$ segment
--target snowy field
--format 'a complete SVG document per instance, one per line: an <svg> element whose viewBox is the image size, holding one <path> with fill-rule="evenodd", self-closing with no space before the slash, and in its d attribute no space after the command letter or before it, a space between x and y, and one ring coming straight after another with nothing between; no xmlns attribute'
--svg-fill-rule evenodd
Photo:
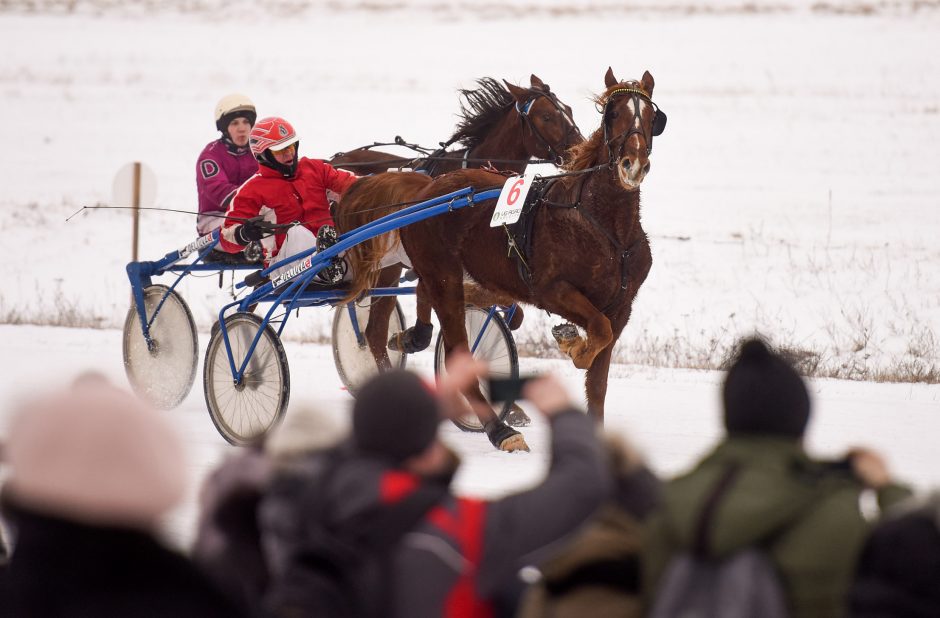
<svg viewBox="0 0 940 618"><path fill-rule="evenodd" d="M0 91L4 123L0 168L0 233L7 258L0 269L0 395L3 399L92 365L121 380L120 333L130 294L123 267L130 258L130 213L122 210L87 210L67 223L65 219L86 205L112 205L113 176L126 162L141 160L156 174L158 208L195 209L195 157L215 134L211 114L216 99L234 90L249 94L263 114L285 115L300 131L302 154L319 157L398 135L429 146L450 136L458 107L456 91L487 75L523 84L535 72L569 105L583 133L593 131L601 121L589 97L601 89L608 65L623 80L650 70L657 82L654 98L670 119L651 156L652 170L643 186L643 223L652 240L654 263L620 343L608 398L608 426L636 438L662 473L675 472L692 462L718 434L717 372L669 367L715 369L738 336L758 331L795 351L810 374L854 379L813 381L817 413L808 440L815 452L833 457L855 442L884 448L898 471L923 487L940 483L932 440L940 428L940 173L940 6L935 2L838 1L614 3L561 1L454 2L423 0L360 3L263 1L73 2L0 1ZM536 480L544 465L544 428L537 424L526 433L537 452L529 456L494 453L479 437L447 433L468 461L458 484L465 492L495 495ZM327 346L330 314L308 310L290 327L288 350L296 393L344 409L350 398L340 390ZM194 481L225 449L205 414L200 374L192 394L173 415L192 446ZM194 239L194 216L146 211L139 255L152 260ZM230 290L211 276L182 284L206 345L209 325ZM548 329L559 321L530 310L518 339L524 350L551 356ZM581 374L562 361L522 359L523 371L558 369L579 394ZM186 540L191 502L174 524L176 538ZM432 361L427 353L413 360L425 372Z"/></svg>

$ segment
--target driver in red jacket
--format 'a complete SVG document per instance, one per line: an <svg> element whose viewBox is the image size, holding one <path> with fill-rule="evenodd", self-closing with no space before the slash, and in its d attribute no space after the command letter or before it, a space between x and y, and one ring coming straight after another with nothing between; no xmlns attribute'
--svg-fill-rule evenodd
<svg viewBox="0 0 940 618"><path fill-rule="evenodd" d="M340 197L358 177L352 173L337 169L322 161L298 156L299 138L291 124L279 117L268 117L257 121L250 133L249 144L252 153L260 164L259 171L239 188L232 200L222 229L220 247L230 253L240 252L251 241L260 241L264 252L266 266L280 262L288 257L318 245L325 248L335 243L337 235L329 209L328 192ZM246 220L260 215L267 222L279 224L301 223L267 237L259 224ZM336 263L320 272L320 279L334 284L343 278L343 269ZM271 274L275 277L293 265L288 262Z"/></svg>

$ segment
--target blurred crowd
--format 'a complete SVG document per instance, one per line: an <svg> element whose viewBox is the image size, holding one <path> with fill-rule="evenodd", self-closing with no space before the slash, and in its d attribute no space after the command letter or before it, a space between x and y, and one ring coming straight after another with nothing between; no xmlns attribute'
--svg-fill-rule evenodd
<svg viewBox="0 0 940 618"><path fill-rule="evenodd" d="M85 373L60 390L16 404L2 453L5 480L0 497L0 616L232 616L236 617L375 616L665 617L669 616L940 617L940 496L916 496L895 481L878 452L854 447L840 461L814 459L802 446L812 404L803 380L783 357L758 338L742 341L722 384L724 435L715 447L683 475L660 480L622 436L605 436L551 374L527 382L522 396L546 418L551 431L550 466L537 487L487 502L456 494L450 486L461 461L438 436L439 423L465 410L461 391L487 375L487 367L465 355L451 358L447 375L435 386L402 369L383 373L365 385L352 404L348 428L315 407L295 406L261 444L234 452L208 475L200 492L196 539L185 555L165 544L159 531L162 520L185 496L187 473L182 440L155 411L99 374ZM872 495L878 508L861 508Z"/></svg>

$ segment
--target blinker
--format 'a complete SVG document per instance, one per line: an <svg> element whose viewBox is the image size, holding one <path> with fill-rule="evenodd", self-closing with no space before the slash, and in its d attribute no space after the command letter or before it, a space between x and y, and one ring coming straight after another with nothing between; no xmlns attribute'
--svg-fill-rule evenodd
<svg viewBox="0 0 940 618"><path fill-rule="evenodd" d="M656 112L653 119L652 128L652 135L657 136L663 133L666 126L667 121L667 117L665 113L661 110L657 108Z"/></svg>

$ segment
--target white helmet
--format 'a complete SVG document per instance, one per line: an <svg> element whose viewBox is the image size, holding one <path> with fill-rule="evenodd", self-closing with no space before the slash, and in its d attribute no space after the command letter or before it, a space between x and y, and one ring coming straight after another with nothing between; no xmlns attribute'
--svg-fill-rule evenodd
<svg viewBox="0 0 940 618"><path fill-rule="evenodd" d="M253 127L257 116L255 107L253 103L247 96L237 93L233 93L224 97L216 104L215 111L216 128L224 134L226 131L230 122L237 117L245 117Z"/></svg>

